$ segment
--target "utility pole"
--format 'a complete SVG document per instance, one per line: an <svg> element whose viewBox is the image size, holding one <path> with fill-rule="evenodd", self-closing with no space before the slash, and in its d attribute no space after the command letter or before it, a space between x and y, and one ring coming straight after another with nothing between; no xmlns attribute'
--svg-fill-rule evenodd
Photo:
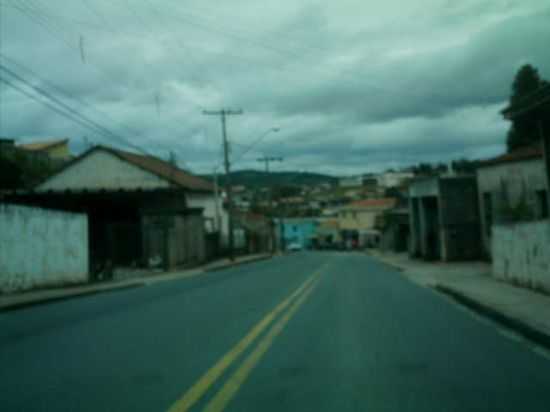
<svg viewBox="0 0 550 412"><path fill-rule="evenodd" d="M546 134L545 133L543 122L542 120L538 120L538 126L540 138L542 142L543 154L543 160L545 165L546 173L546 180L547 204L550 204L550 135Z"/></svg>
<svg viewBox="0 0 550 412"><path fill-rule="evenodd" d="M218 237L221 233L222 232L221 227L221 221L219 205L219 197L220 199L219 192L218 171L218 167L214 168L214 183L215 201L216 223L216 229L219 233Z"/></svg>
<svg viewBox="0 0 550 412"><path fill-rule="evenodd" d="M259 162L263 162L265 165L265 171L267 175L269 172L269 163L275 161L283 162L283 157L273 157L265 156L256 160ZM272 188L270 185L268 196L268 203L269 213L273 219L273 203ZM271 253L273 254L275 250L275 245L274 226L270 224L271 249Z"/></svg>
<svg viewBox="0 0 550 412"><path fill-rule="evenodd" d="M257 161L260 162L264 162L265 164L265 169L266 173L269 173L269 163L273 161L283 161L283 158L281 157L271 157L265 156L261 158L258 158Z"/></svg>
<svg viewBox="0 0 550 412"><path fill-rule="evenodd" d="M228 215L229 247L230 259L234 261L234 243L233 220L233 215L232 217L233 210L232 195L230 173L229 148L226 127L226 116L233 115L240 115L244 112L241 109L237 110L222 109L217 111L212 111L204 110L202 114L207 115L221 116L222 133L224 152L224 162L226 177L226 189L228 205Z"/></svg>

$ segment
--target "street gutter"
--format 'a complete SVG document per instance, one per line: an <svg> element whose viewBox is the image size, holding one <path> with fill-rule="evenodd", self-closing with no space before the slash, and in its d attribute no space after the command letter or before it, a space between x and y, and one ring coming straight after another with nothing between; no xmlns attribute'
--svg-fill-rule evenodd
<svg viewBox="0 0 550 412"><path fill-rule="evenodd" d="M550 335L518 319L504 314L488 305L482 303L478 300L472 298L451 288L440 285L436 285L432 288L450 297L457 302L486 317L516 332L520 335L533 342L550 350Z"/></svg>
<svg viewBox="0 0 550 412"><path fill-rule="evenodd" d="M81 297L110 292L115 292L145 286L146 282L135 281L137 282L117 285L105 285L106 287L98 289L92 289L79 291L66 294L53 295L33 300L23 300L5 305L0 304L0 312L7 312L34 306L42 305L71 299Z"/></svg>
<svg viewBox="0 0 550 412"><path fill-rule="evenodd" d="M410 276L404 275L406 279L419 286L428 288L452 298L455 302L472 310L480 315L490 319L506 328L515 332L519 335L536 344L550 350L550 335L536 327L529 324L512 316L508 315L477 299L459 291L450 286L439 283L423 283L414 280L414 276ZM367 254L381 263L398 271L403 273L407 271L407 266L401 266L387 260L380 254L371 252Z"/></svg>
<svg viewBox="0 0 550 412"><path fill-rule="evenodd" d="M32 297L32 291L14 295L0 295L0 313L12 311L29 307L47 304L75 298L110 292L114 292L151 285L155 283L166 282L194 277L217 271L265 260L270 259L274 256L268 255L261 255L256 257L246 258L232 262L219 264L211 263L211 267L205 266L193 269L183 272L178 276L177 272L173 273L168 272L160 275L147 276L120 282L92 284L81 286L82 290L74 290L78 288L73 287L43 290L44 295ZM7 298L12 298L13 302L2 302L2 297Z"/></svg>

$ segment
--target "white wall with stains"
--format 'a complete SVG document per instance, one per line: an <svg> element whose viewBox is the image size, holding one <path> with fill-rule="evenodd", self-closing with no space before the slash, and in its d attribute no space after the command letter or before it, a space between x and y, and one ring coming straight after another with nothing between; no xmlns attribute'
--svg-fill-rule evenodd
<svg viewBox="0 0 550 412"><path fill-rule="evenodd" d="M33 289L33 288L85 282L88 280L88 221L86 215L55 211L25 206L0 204L0 292L12 292Z"/></svg>
<svg viewBox="0 0 550 412"><path fill-rule="evenodd" d="M550 220L502 225L494 225L492 231L492 243L493 275L497 278L536 289L550 290Z"/></svg>

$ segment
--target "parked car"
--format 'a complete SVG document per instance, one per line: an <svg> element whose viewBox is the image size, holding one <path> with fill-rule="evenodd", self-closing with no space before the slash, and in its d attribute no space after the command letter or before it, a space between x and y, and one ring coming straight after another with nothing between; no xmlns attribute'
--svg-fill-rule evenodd
<svg viewBox="0 0 550 412"><path fill-rule="evenodd" d="M301 244L296 242L292 242L294 243L289 244L287 248L287 250L293 252L297 251L301 251L303 248Z"/></svg>

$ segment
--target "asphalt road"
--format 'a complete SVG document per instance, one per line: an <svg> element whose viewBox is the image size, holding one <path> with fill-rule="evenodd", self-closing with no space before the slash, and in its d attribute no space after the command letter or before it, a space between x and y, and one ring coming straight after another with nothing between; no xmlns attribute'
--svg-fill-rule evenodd
<svg viewBox="0 0 550 412"><path fill-rule="evenodd" d="M123 291L91 296L0 314L0 411L162 411L166 410L251 411L550 411L550 359L532 350L526 343L504 336L494 325L483 322L434 292L409 283L394 270L361 254L303 252L200 276Z"/></svg>

